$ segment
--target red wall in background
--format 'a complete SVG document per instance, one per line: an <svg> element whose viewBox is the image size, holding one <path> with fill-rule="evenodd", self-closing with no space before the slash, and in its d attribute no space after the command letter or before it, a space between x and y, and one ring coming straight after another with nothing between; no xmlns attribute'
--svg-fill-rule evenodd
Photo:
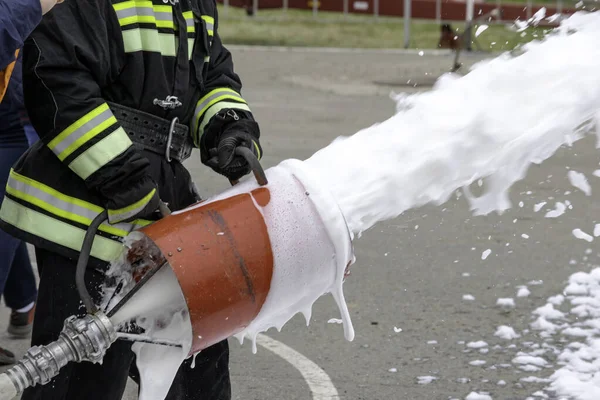
<svg viewBox="0 0 600 400"><path fill-rule="evenodd" d="M441 16L443 20L454 21L464 20L466 9L464 2L442 0ZM412 0L412 17L420 19L436 19L436 0ZM379 15L386 16L403 16L404 0L379 0ZM525 20L527 16L525 5L517 4L502 4L501 8L503 12L502 20L511 21L518 19ZM365 14L372 14L374 0L348 0L350 13ZM343 0L320 0L319 10L343 12ZM312 9L312 0L288 0L288 7L296 9ZM259 9L282 8L284 0L259 0ZM496 7L493 3L475 4L475 16L487 13ZM244 7L252 4L252 0L230 0L229 5L237 7ZM546 16L556 14L556 7L546 6ZM571 14L576 10L563 8L562 14ZM532 8L532 15L542 7L538 5ZM221 4L223 0L218 0Z"/></svg>

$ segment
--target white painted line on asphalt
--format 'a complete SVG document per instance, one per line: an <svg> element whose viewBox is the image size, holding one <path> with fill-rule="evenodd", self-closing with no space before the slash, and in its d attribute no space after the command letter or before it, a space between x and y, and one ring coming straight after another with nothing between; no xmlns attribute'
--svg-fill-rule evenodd
<svg viewBox="0 0 600 400"><path fill-rule="evenodd" d="M312 393L312 400L339 400L339 395L329 376L315 363L290 347L282 343L263 334L259 334L257 338L257 343L263 347L279 356L288 362L300 372L307 383Z"/></svg>

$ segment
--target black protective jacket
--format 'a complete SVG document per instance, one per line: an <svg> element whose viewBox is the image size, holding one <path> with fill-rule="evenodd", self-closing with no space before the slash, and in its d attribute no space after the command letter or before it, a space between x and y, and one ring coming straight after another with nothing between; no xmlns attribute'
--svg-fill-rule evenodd
<svg viewBox="0 0 600 400"><path fill-rule="evenodd" d="M41 140L24 155L11 172L0 214L0 228L39 246L74 257L80 249L84 232L93 218L105 209L118 214L128 215L144 206L158 186L161 193L188 182L173 182L175 176L151 171L156 159L135 148L109 107L109 102L137 109L168 120L178 116L180 123L188 125L194 142L204 155L216 146L222 126L212 130L215 115L222 115L232 108L244 121L253 121L249 107L241 95L241 81L234 72L231 55L223 46L219 37L216 4L214 0L156 0L149 1L96 0L70 0L56 6L44 19L27 41L24 48L24 88L27 110ZM122 237L146 222L138 220L131 223L103 224L96 238L92 255L101 260L110 261L120 252ZM259 134L253 123L244 125L256 139ZM164 105L175 96L177 105L173 110ZM179 173L187 181L190 177Z"/></svg>

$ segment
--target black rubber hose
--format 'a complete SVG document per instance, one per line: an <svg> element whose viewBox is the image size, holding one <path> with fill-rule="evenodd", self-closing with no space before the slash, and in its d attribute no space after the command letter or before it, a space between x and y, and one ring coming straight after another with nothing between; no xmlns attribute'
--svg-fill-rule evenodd
<svg viewBox="0 0 600 400"><path fill-rule="evenodd" d="M92 299L86 286L85 279L85 274L95 236L98 228L102 223L108 219L108 212L105 210L94 219L90 225L85 235L76 268L76 287L80 297L86 308L88 314L94 314L98 309Z"/></svg>
<svg viewBox="0 0 600 400"><path fill-rule="evenodd" d="M235 154L243 157L248 163L259 185L263 186L268 184L268 179L267 181L266 175L258 159L251 150L245 147L240 147L235 148Z"/></svg>

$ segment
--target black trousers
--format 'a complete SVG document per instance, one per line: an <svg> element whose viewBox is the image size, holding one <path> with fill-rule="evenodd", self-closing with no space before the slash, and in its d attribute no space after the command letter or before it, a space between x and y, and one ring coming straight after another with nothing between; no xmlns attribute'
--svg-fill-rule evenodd
<svg viewBox="0 0 600 400"><path fill-rule="evenodd" d="M135 355L131 350L131 342L117 340L108 350L101 365L87 362L69 364L48 384L27 389L22 396L22 400L121 400L128 376L138 381L138 373L135 364ZM75 281L76 260L36 247L36 255L40 279L39 289L32 335L32 345L44 345L57 339L62 329L64 320L71 315L85 315L85 309L76 290ZM166 400L231 400L231 392L229 369L229 353L228 344L226 340L202 351L195 359L195 368L191 368L192 359L185 360L180 367L168 394ZM174 210L183 208L196 200L190 187L191 180L186 170L178 163L167 163L148 154L152 162L154 176L157 182L169 184L160 185L159 190L162 199L169 202L170 207ZM87 268L86 275L87 287L97 304L100 300L100 288L105 279L104 269Z"/></svg>

